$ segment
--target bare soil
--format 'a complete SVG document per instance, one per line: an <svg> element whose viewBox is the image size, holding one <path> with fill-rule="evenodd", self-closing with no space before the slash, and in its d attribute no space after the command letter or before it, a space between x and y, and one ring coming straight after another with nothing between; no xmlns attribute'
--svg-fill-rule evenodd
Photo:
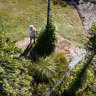
<svg viewBox="0 0 96 96"><path fill-rule="evenodd" d="M55 49L55 53L62 53L66 54L67 57L70 63L69 65L71 69L72 68L80 61L84 58L86 54L86 50L84 48L80 48L74 44L69 41L65 39L61 36L59 34L58 38L58 42L57 45Z"/></svg>
<svg viewBox="0 0 96 96"><path fill-rule="evenodd" d="M22 48L23 52L24 51L30 42L30 38L28 37L24 38L24 39L17 42L16 41L16 45L18 48Z"/></svg>

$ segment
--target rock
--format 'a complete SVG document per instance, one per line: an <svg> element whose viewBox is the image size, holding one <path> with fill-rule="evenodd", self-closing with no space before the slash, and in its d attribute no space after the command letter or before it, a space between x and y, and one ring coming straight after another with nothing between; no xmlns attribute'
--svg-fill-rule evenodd
<svg viewBox="0 0 96 96"><path fill-rule="evenodd" d="M96 4L94 4L90 2L85 2L82 0L80 0L79 3L79 5L77 5L78 8L82 17L84 17L84 21L83 21L85 29L85 31L88 31L89 27L90 29L91 27L96 21Z"/></svg>

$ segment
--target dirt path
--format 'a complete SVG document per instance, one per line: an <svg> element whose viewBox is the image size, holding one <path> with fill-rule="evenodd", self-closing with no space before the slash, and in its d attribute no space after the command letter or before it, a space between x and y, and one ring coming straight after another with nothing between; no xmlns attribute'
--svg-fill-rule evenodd
<svg viewBox="0 0 96 96"><path fill-rule="evenodd" d="M84 26L86 31L88 31L88 30L96 21L96 4L94 4L90 2L85 2L82 0L80 0L79 5L77 5L79 10L80 10L81 15L83 20Z"/></svg>
<svg viewBox="0 0 96 96"><path fill-rule="evenodd" d="M24 38L24 39L17 42L16 45L18 48L22 48L23 52L24 51L30 42L30 39L31 38L28 37Z"/></svg>

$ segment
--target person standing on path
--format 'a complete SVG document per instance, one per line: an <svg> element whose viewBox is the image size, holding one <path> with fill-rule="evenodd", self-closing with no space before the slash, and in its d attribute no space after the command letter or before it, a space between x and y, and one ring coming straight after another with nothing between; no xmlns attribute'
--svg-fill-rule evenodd
<svg viewBox="0 0 96 96"><path fill-rule="evenodd" d="M29 31L30 43L31 44L32 44L32 40L34 40L34 45L35 43L35 32L37 32L35 28L34 29L33 25L30 25Z"/></svg>

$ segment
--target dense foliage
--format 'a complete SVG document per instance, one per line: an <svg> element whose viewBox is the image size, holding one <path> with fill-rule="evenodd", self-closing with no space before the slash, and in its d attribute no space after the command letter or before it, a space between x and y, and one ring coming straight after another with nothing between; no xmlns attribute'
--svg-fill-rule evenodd
<svg viewBox="0 0 96 96"><path fill-rule="evenodd" d="M43 29L41 31L37 39L36 50L39 54L39 55L43 56L42 55L44 56L45 54L45 56L50 54L54 51L56 38L55 35L55 26L53 25L51 20L50 20L47 26Z"/></svg>
<svg viewBox="0 0 96 96"><path fill-rule="evenodd" d="M86 2L91 2L95 4L96 4L96 1L94 0L83 0Z"/></svg>
<svg viewBox="0 0 96 96"><path fill-rule="evenodd" d="M89 32L91 37L89 39L88 45L87 46L88 50L92 51L93 53L93 50L96 54L96 25L93 25L90 30Z"/></svg>
<svg viewBox="0 0 96 96"><path fill-rule="evenodd" d="M20 52L20 50L14 46L14 41L13 43L9 43L8 40L9 39L6 39L3 32L0 32L0 96L30 96L32 95L30 91L30 82L32 81L32 77L27 74L28 72L27 67L29 66L30 62L26 60L22 57L23 58L18 58L15 56L13 56L17 54L16 53Z"/></svg>
<svg viewBox="0 0 96 96"><path fill-rule="evenodd" d="M33 96L31 95L42 96L40 95L44 96L48 91L49 90L59 81L68 69L68 62L64 54L59 53L57 54L52 54L49 56L45 58L39 58L36 62L32 63L28 60L27 60L22 57L18 58L17 56L16 58L16 53L17 54L22 51L13 45L16 42L11 43L10 44L9 39L5 38L3 32L0 32L0 96ZM59 87L55 92L55 94L61 94L62 89L63 91L63 86L59 86Z"/></svg>
<svg viewBox="0 0 96 96"><path fill-rule="evenodd" d="M96 83L95 80L96 82L96 77L94 72L94 68L96 72L96 69L93 65L88 63L87 61L87 64L85 60L81 62L75 67L77 68L74 68L74 69L70 76L66 79L65 84L65 90L63 94L63 96L95 96L96 94Z"/></svg>
<svg viewBox="0 0 96 96"><path fill-rule="evenodd" d="M39 58L36 62L32 63L33 64L29 66L29 72L30 76L32 76L34 80L33 80L36 84L34 85L33 83L33 86L36 87L32 89L34 90L33 93L34 94L36 95L36 93L39 94L41 93L42 95L37 95L38 96L42 96L45 92L46 95L46 91L47 89L49 90L56 85L56 84L65 74L68 70L68 62L65 55L61 53L56 53L54 54L50 54L52 55L45 57L47 58ZM58 86L60 87L56 90L55 91L54 95L52 96L56 96L57 93L58 95L61 94L62 91L64 87L62 84L62 86ZM40 90L40 86L42 89L43 90ZM39 93L36 92L37 89Z"/></svg>

